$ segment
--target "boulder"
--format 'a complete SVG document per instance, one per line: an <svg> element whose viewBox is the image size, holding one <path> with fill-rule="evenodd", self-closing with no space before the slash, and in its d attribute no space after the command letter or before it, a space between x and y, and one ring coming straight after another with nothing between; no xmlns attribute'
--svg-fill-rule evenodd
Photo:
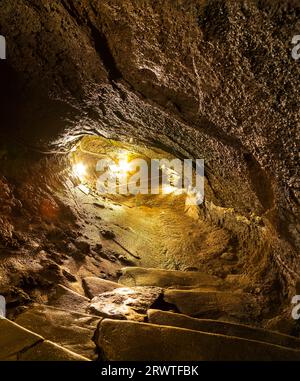
<svg viewBox="0 0 300 381"><path fill-rule="evenodd" d="M136 320L140 321L144 320L147 310L149 309L162 293L162 289L155 287L135 287L131 288L125 287L121 287L109 292L104 293L93 298L90 305L90 311L95 314L104 317L108 317L116 319L121 319Z"/></svg>
<svg viewBox="0 0 300 381"><path fill-rule="evenodd" d="M175 305L180 312L187 315L197 317L211 317L215 318L228 317L245 320L250 320L256 317L260 314L260 310L258 300L253 295L244 293L224 292L196 290L166 290L164 294L164 300L168 303Z"/></svg>
<svg viewBox="0 0 300 381"><path fill-rule="evenodd" d="M92 298L96 296L105 292L111 291L121 286L118 283L106 280L101 278L95 277L87 277L83 279L82 284L87 296L90 298Z"/></svg>
<svg viewBox="0 0 300 381"><path fill-rule="evenodd" d="M64 286L59 284L55 289L54 293L50 296L48 301L49 305L66 310L73 311L81 313L85 313L87 308L89 305L89 299Z"/></svg>
<svg viewBox="0 0 300 381"><path fill-rule="evenodd" d="M0 360L7 361L25 360L36 361L87 361L88 359L49 341L45 340L42 336L30 331L7 319L1 317L0 322Z"/></svg>
<svg viewBox="0 0 300 381"><path fill-rule="evenodd" d="M208 319L197 319L184 315L166 311L154 310L148 310L147 314L149 323L153 324L169 326L189 329L197 331L220 334L242 338L250 340L254 340L268 343L292 348L296 349L300 349L300 339L294 337L263 329L251 327L246 325Z"/></svg>
<svg viewBox="0 0 300 381"><path fill-rule="evenodd" d="M0 360L4 360L10 357L15 355L24 349L30 347L43 340L41 336L34 333L24 328L9 320L4 318L0 318Z"/></svg>
<svg viewBox="0 0 300 381"><path fill-rule="evenodd" d="M96 359L95 346L94 342L92 340L94 333L101 318L95 316L63 310L53 307L37 304L18 316L15 321L19 325L37 333L46 339L54 342L78 354L91 359Z"/></svg>
<svg viewBox="0 0 300 381"><path fill-rule="evenodd" d="M300 351L270 344L223 335L214 334L181 328L164 326L128 321L104 319L99 326L98 338L97 342L105 359L109 361L220 361L287 361L289 360L300 361Z"/></svg>

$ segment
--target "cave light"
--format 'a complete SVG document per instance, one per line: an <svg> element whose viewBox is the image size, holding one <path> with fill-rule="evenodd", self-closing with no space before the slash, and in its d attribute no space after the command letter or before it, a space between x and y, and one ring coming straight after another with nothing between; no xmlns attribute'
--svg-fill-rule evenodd
<svg viewBox="0 0 300 381"><path fill-rule="evenodd" d="M127 154L121 156L118 161L118 164L114 164L109 167L111 168L109 168L112 173L120 175L127 175L130 170L132 169L130 164L128 161L128 156Z"/></svg>
<svg viewBox="0 0 300 381"><path fill-rule="evenodd" d="M83 181L87 173L87 169L85 164L81 162L77 162L79 163L75 163L72 167L72 171L75 176L79 178L80 181Z"/></svg>

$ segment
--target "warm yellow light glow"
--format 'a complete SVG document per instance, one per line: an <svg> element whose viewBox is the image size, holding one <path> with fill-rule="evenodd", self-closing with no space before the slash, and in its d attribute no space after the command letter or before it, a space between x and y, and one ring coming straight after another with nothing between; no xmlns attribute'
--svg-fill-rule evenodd
<svg viewBox="0 0 300 381"><path fill-rule="evenodd" d="M169 194L180 195L184 193L185 193L185 189L179 188L176 187L169 184L162 184L162 194Z"/></svg>
<svg viewBox="0 0 300 381"><path fill-rule="evenodd" d="M123 160L119 160L118 164L115 164L110 166L110 170L114 173L123 174L123 175L130 171L131 167L130 163L128 163L127 159L121 159Z"/></svg>
<svg viewBox="0 0 300 381"><path fill-rule="evenodd" d="M169 194L174 192L178 190L177 188L170 185L164 184L163 184L162 188L163 194Z"/></svg>
<svg viewBox="0 0 300 381"><path fill-rule="evenodd" d="M81 180L85 177L86 173L86 167L82 162L78 162L72 166L72 170L75 176L76 176Z"/></svg>
<svg viewBox="0 0 300 381"><path fill-rule="evenodd" d="M128 160L121 160L120 159L119 164L120 171L124 172L128 172L130 169L130 164L126 161Z"/></svg>

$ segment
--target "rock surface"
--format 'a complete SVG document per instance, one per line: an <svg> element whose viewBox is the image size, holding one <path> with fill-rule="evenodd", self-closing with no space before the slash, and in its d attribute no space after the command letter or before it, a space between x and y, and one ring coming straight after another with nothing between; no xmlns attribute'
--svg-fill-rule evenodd
<svg viewBox="0 0 300 381"><path fill-rule="evenodd" d="M130 288L126 287L121 287L109 292L104 293L97 296L91 300L90 311L95 314L104 317L132 320L143 321L147 311L154 303L162 293L162 289L155 287L134 287Z"/></svg>
<svg viewBox="0 0 300 381"><path fill-rule="evenodd" d="M89 299L62 285L58 285L55 289L54 293L49 297L49 304L55 307L67 310L81 313L85 313L86 310L89 305Z"/></svg>
<svg viewBox="0 0 300 381"><path fill-rule="evenodd" d="M92 298L96 296L105 292L111 291L115 289L120 287L120 284L114 282L99 278L95 277L87 277L82 280L84 290L89 298Z"/></svg>
<svg viewBox="0 0 300 381"><path fill-rule="evenodd" d="M219 334L243 338L245 339L259 341L300 350L300 340L292 336L281 334L263 329L255 328L246 325L236 324L216 320L200 319L196 319L188 316L170 312L157 310L148 310L148 322L152 324L162 325L188 329L198 331Z"/></svg>
<svg viewBox="0 0 300 381"><path fill-rule="evenodd" d="M6 360L37 361L41 360L46 361L87 361L86 358L70 351L52 342L44 340L44 338L26 329L11 321L4 318L0 318L0 360Z"/></svg>
<svg viewBox="0 0 300 381"><path fill-rule="evenodd" d="M113 0L82 2L73 0L68 2L49 1L2 0L0 12L1 34L6 37L9 48L9 60L4 63L0 81L2 85L3 123L8 133L16 133L18 128L25 139L31 143L33 138L38 142L41 136L46 142L55 139L58 145L85 132L127 139L131 137L138 142L154 143L182 156L205 157L208 182L206 192L205 216L232 229L239 235L247 234L249 249L259 246L262 232L256 230L255 215L261 217L268 228L267 239L278 267L287 279L294 282L299 272L299 261L295 259L300 247L297 223L299 216L299 183L297 175L299 129L298 100L299 65L291 57L290 42L298 26L299 4L292 0L287 0L281 4L274 2L215 0L178 4L170 1L158 4L149 1L133 4L128 0L120 2ZM238 215L249 219L251 228L245 229ZM231 207L238 213L227 213ZM215 204L227 210L216 209ZM61 132L64 137L57 141Z"/></svg>
<svg viewBox="0 0 300 381"><path fill-rule="evenodd" d="M98 324L101 319L95 316L62 310L57 308L43 305L35 305L35 306L20 314L15 321L19 325L42 336L46 339L56 343L69 350L90 359L96 359L95 345L92 339Z"/></svg>
<svg viewBox="0 0 300 381"><path fill-rule="evenodd" d="M276 360L280 361L289 360L300 360L300 351L265 343L222 335L206 333L192 330L134 322L104 319L101 323L99 329L98 344L102 351L103 357L107 360L116 361L120 360L135 361L192 361L231 360L236 361L240 360L249 361L253 360L260 361Z"/></svg>
<svg viewBox="0 0 300 381"><path fill-rule="evenodd" d="M225 249L237 253L239 268L233 268L223 262L215 274L225 277L232 270L231 280L244 279L262 294L268 307L277 309L272 316L282 313L282 304L290 305L290 296L295 294L295 287L300 271L299 248L299 91L300 65L292 59L290 41L299 26L300 5L292 0L281 2L244 0L233 2L229 0L190 2L138 2L109 0L97 1L2 0L0 10L0 33L7 39L8 59L0 62L0 100L3 141L15 154L14 141L20 142L26 154L19 152L23 170L9 163L1 167L0 246L5 260L0 267L0 277L7 286L17 285L24 297L16 298L19 305L36 297L43 299L49 288L68 279L75 283L82 269L85 277L99 273L100 261L104 271L111 273L117 269L106 264L112 257L92 263L92 248L85 245L84 252L73 252L73 267L60 271L69 237L75 242L83 242L71 234L75 225L77 205L69 204L73 194L64 189L67 201L55 198L57 184L65 183L64 171L68 165L60 154L44 160L38 155L27 154L32 149L39 152L68 151L71 143L83 134L93 134L162 148L177 157L204 157L206 165L205 202L193 215L227 231L234 247ZM194 316L201 314L254 319L259 315L259 304L253 295L206 293L200 290L187 293L166 291L166 297L181 310ZM163 277L144 275L123 279L131 285L143 284L181 288L219 288L219 283L205 275L191 281L175 278L165 273ZM61 286L49 302L60 308L84 313L89 303L88 299ZM277 317L268 326L293 332L296 324L288 315L287 320ZM45 269L42 260L45 255L56 262ZM3 164L7 162L6 147L0 153ZM105 240L105 244L113 244L115 240ZM21 224L24 230L20 234L17 230ZM82 263L89 264L89 269L82 268ZM173 268L179 268L174 260Z"/></svg>
<svg viewBox="0 0 300 381"><path fill-rule="evenodd" d="M27 350L23 354L23 352L18 356L18 360L23 361L87 361L86 358L68 350L54 343L53 343L46 340L42 342Z"/></svg>
<svg viewBox="0 0 300 381"><path fill-rule="evenodd" d="M35 334L4 318L0 318L0 359L2 360L18 353L25 348L30 347L42 341L44 339L39 335Z"/></svg>
<svg viewBox="0 0 300 381"><path fill-rule="evenodd" d="M198 317L231 318L246 321L252 321L260 315L260 306L257 299L250 294L240 293L190 290L166 290L164 293L164 300L169 303L175 305L180 312L189 316Z"/></svg>
<svg viewBox="0 0 300 381"><path fill-rule="evenodd" d="M175 288L204 287L216 287L222 283L219 278L213 276L202 272L187 272L149 268L131 267L122 268L122 275L119 280L119 283L128 286L154 286L166 288L171 287Z"/></svg>

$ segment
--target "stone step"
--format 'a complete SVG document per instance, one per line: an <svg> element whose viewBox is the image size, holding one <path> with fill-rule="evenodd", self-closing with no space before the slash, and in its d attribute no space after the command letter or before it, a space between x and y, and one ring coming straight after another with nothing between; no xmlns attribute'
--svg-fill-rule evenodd
<svg viewBox="0 0 300 381"><path fill-rule="evenodd" d="M21 327L13 322L9 320L4 318L0 318L0 360L4 360L13 356L20 352L26 348L29 348L38 343L43 341L43 337Z"/></svg>
<svg viewBox="0 0 300 381"><path fill-rule="evenodd" d="M260 308L259 297L256 297L251 294L215 291L207 291L194 289L192 290L165 290L164 297L165 302L172 304L182 313L193 317L214 318L229 318L246 321L252 321L260 315Z"/></svg>
<svg viewBox="0 0 300 381"><path fill-rule="evenodd" d="M75 353L52 342L45 340L43 342L38 344L19 354L14 360L25 361L88 361L88 359Z"/></svg>
<svg viewBox="0 0 300 381"><path fill-rule="evenodd" d="M53 293L49 296L48 303L50 305L62 309L76 312L81 313L86 313L90 303L90 299L74 291L63 285L58 284L55 289Z"/></svg>
<svg viewBox="0 0 300 381"><path fill-rule="evenodd" d="M155 286L163 288L167 288L171 287L179 289L182 288L211 287L216 288L222 285L224 283L221 279L203 272L190 272L171 270L167 270L152 268L130 267L126 267L122 269L122 275L119 280L119 283L128 286Z"/></svg>
<svg viewBox="0 0 300 381"><path fill-rule="evenodd" d="M138 286L136 287L120 287L112 291L103 293L95 297L91 301L90 308L89 310L96 315L108 318L133 320L140 321L144 321L147 315L147 310L151 308L158 299L162 293L162 288L151 286Z"/></svg>
<svg viewBox="0 0 300 381"><path fill-rule="evenodd" d="M25 328L38 334L46 339L56 343L73 352L93 360L97 358L95 342L92 341L97 326L101 320L101 317L59 309L51 306L35 304L19 315L15 320L16 323Z"/></svg>
<svg viewBox="0 0 300 381"><path fill-rule="evenodd" d="M148 322L152 324L184 328L192 330L224 335L231 336L268 343L300 350L300 340L294 337L263 329L251 327L246 325L207 319L197 319L184 315L165 311L155 310L148 310Z"/></svg>
<svg viewBox="0 0 300 381"><path fill-rule="evenodd" d="M24 361L88 361L88 359L45 339L41 336L22 327L14 322L4 318L0 318L0 361L15 361L19 360Z"/></svg>
<svg viewBox="0 0 300 381"><path fill-rule="evenodd" d="M115 282L114 282L100 278L94 277L84 277L82 281L83 287L85 292L88 297L92 299L94 297L105 292L113 291L115 289L121 287L121 285Z"/></svg>
<svg viewBox="0 0 300 381"><path fill-rule="evenodd" d="M101 323L98 329L97 342L105 360L114 361L229 361L286 361L291 360L296 361L300 361L300 351L293 349L246 339L217 334L203 332L181 328L134 322L130 321L120 321L108 319L104 319Z"/></svg>

